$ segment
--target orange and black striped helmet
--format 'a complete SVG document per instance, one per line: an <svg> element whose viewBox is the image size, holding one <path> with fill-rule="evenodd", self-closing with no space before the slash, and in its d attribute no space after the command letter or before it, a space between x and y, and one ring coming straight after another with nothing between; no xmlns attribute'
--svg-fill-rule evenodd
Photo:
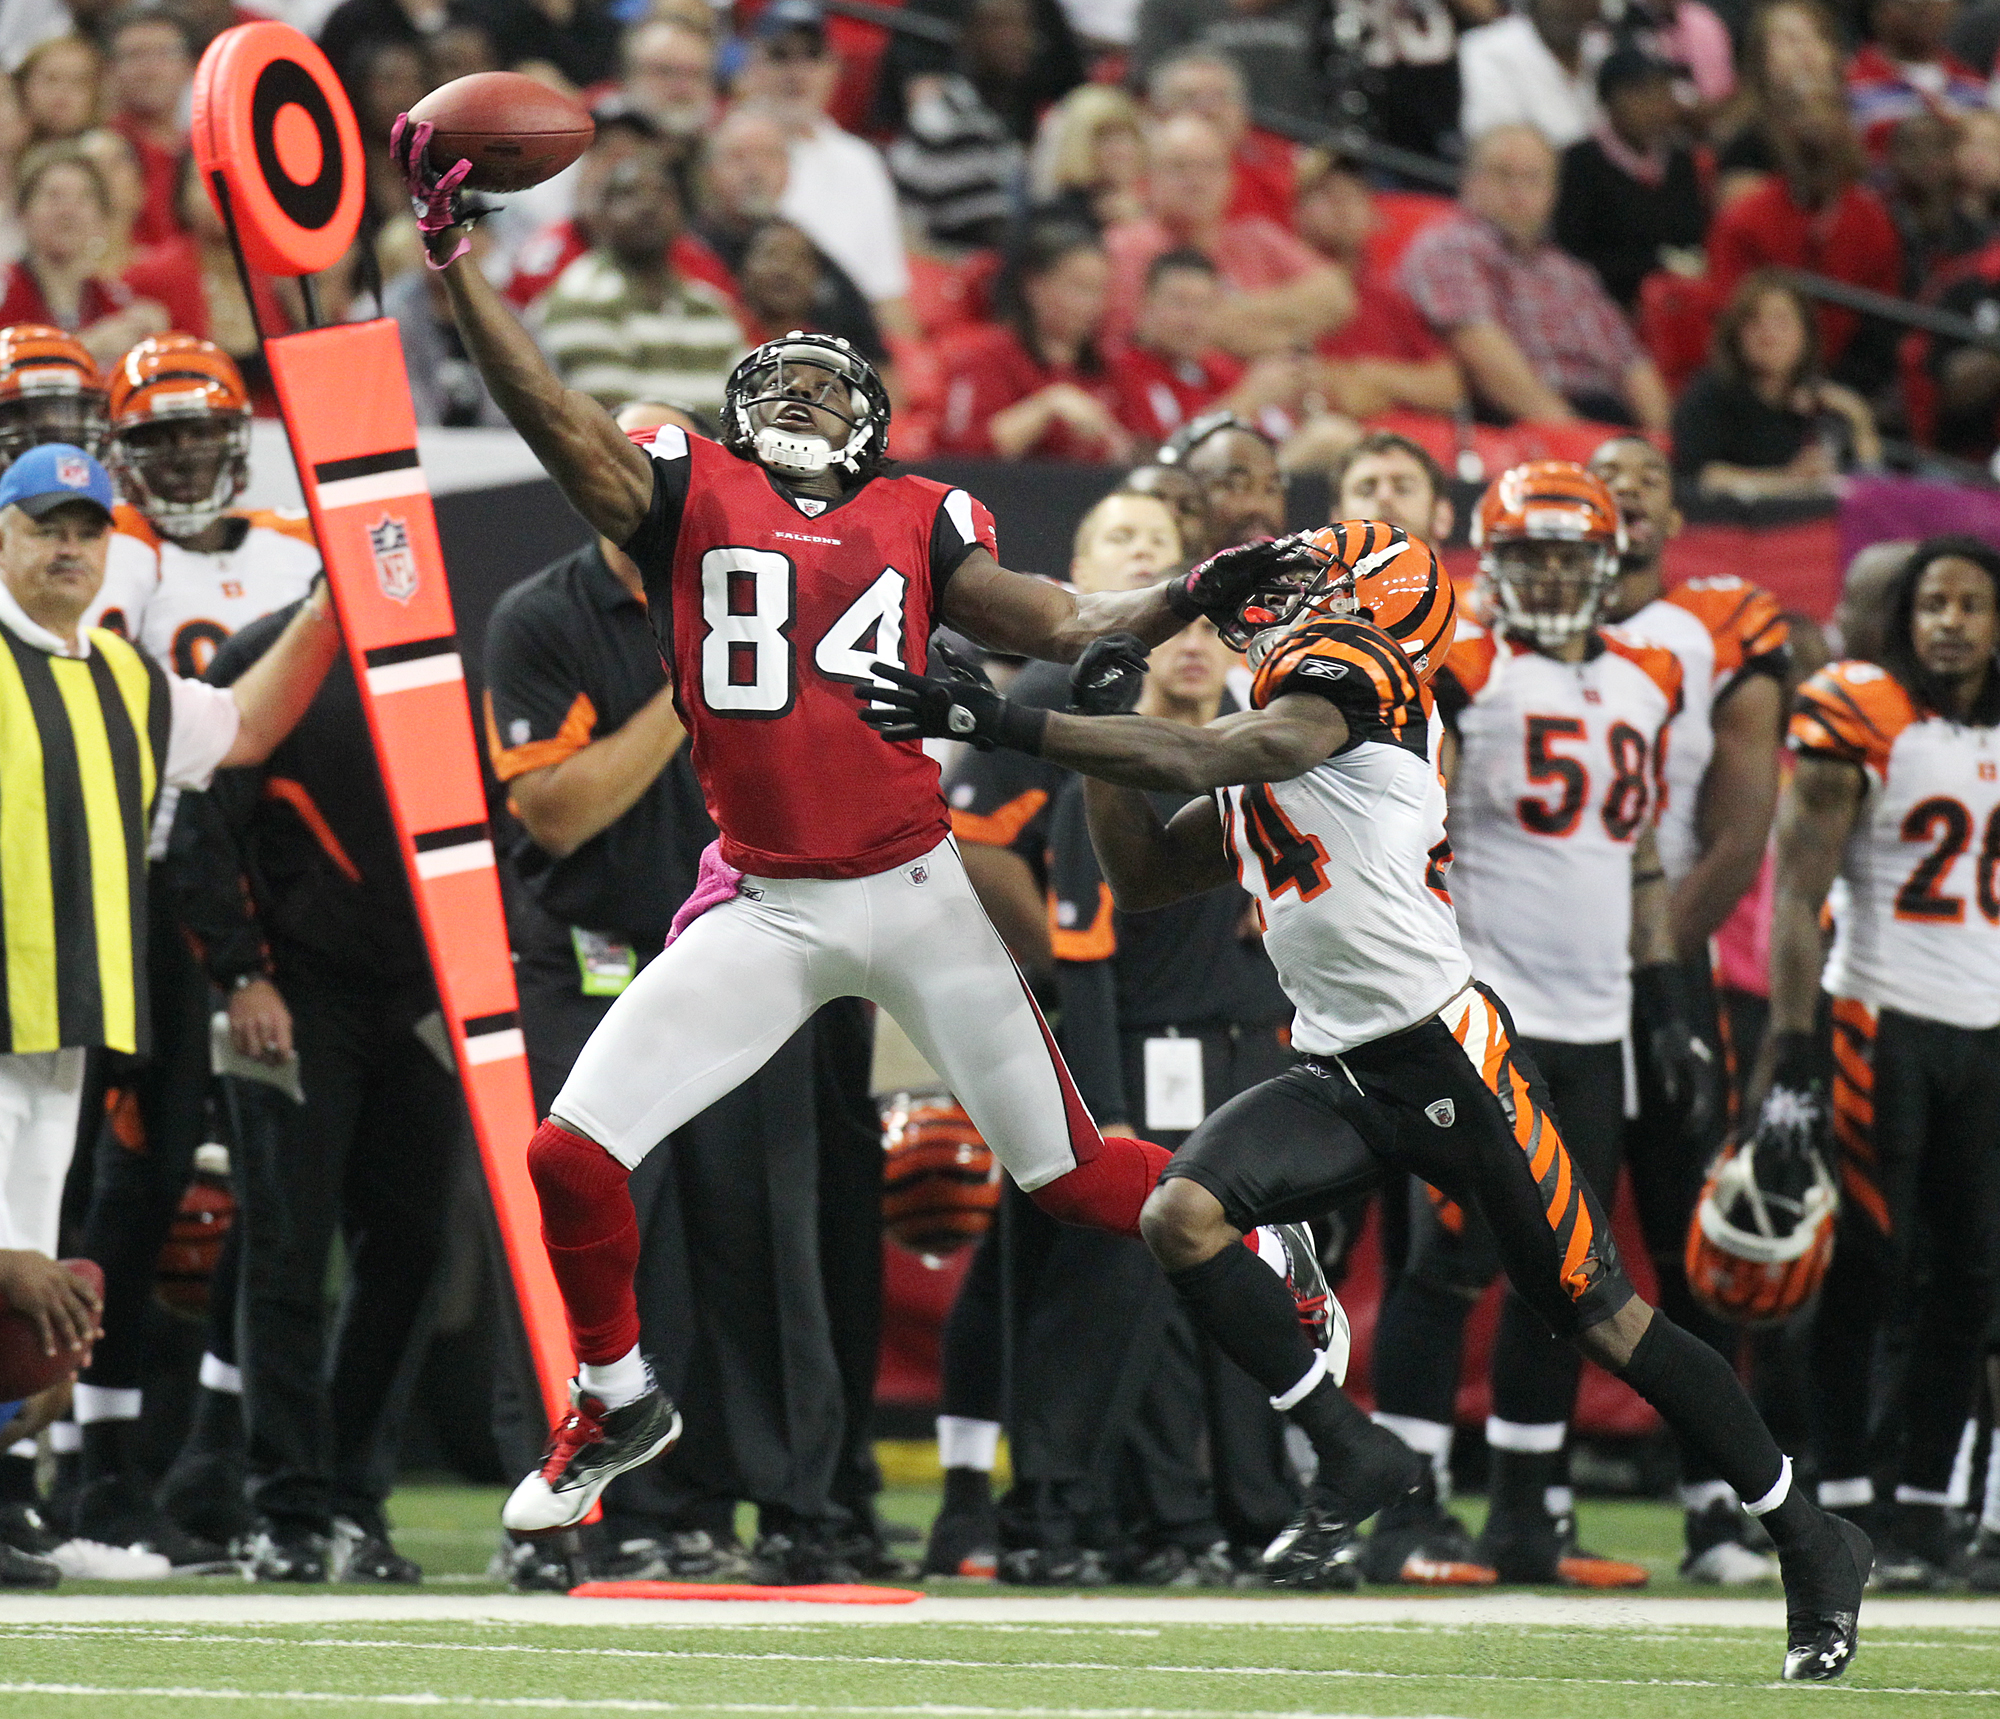
<svg viewBox="0 0 2000 1719"><path fill-rule="evenodd" d="M896 1095L884 1115L884 1218L886 1231L899 1245L935 1261L977 1240L991 1225L1000 1195L995 1157L962 1109L949 1095Z"/></svg>
<svg viewBox="0 0 2000 1719"><path fill-rule="evenodd" d="M1401 646L1421 682L1428 680L1450 649L1456 626L1456 595L1449 576L1429 544L1381 521L1347 520L1280 541L1295 550L1296 573L1289 587L1264 592L1243 609L1241 624L1250 634L1252 666L1264 658L1285 632L1307 620L1350 614L1369 621Z"/></svg>
<svg viewBox="0 0 2000 1719"><path fill-rule="evenodd" d="M23 323L0 328L0 471L34 445L66 441L101 457L106 430L106 392L95 361L79 341L54 326Z"/></svg>
<svg viewBox="0 0 2000 1719"><path fill-rule="evenodd" d="M171 331L140 341L118 361L109 375L109 464L127 497L157 529L174 538L198 534L225 512L247 484L251 406L234 360L211 341Z"/></svg>
<svg viewBox="0 0 2000 1719"><path fill-rule="evenodd" d="M1584 467L1567 461L1540 460L1510 468L1487 489L1475 511L1470 535L1480 554L1479 571L1492 590L1504 630L1552 649L1592 627L1617 574L1626 539L1620 508L1608 488ZM1533 543L1577 546L1573 565L1549 566L1508 553L1510 547Z"/></svg>
<svg viewBox="0 0 2000 1719"><path fill-rule="evenodd" d="M1725 1150L1709 1174L1687 1233L1683 1262L1690 1289L1702 1306L1727 1321L1752 1326L1779 1324L1800 1311L1816 1295L1832 1259L1839 1200L1834 1178L1814 1146L1761 1134Z"/></svg>

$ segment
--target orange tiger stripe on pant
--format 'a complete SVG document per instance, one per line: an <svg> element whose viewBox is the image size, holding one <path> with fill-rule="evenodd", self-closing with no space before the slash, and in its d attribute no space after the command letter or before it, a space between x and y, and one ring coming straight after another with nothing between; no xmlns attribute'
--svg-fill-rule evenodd
<svg viewBox="0 0 2000 1719"><path fill-rule="evenodd" d="M1832 1003L1833 1042L1832 1131L1839 1150L1839 1177L1843 1193L1855 1202L1884 1237L1893 1229L1888 1203L1879 1183L1878 1154L1872 1137L1875 1117L1872 1055L1876 1028L1876 1012L1857 999L1835 998Z"/></svg>

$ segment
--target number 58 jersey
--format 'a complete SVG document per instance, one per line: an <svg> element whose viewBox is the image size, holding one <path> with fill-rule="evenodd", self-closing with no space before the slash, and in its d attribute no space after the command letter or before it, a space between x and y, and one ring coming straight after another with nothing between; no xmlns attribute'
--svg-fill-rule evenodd
<svg viewBox="0 0 2000 1719"><path fill-rule="evenodd" d="M1251 685L1250 705L1260 710L1286 694L1307 692L1331 701L1346 719L1350 737L1342 749L1298 778L1217 790L1225 835L1244 887L1256 898L1266 926L1265 947L1296 1010L1292 1044L1306 1053L1337 1054L1410 1027L1441 1009L1471 978L1446 886L1445 796L1429 746L1429 701L1402 652L1387 635L1357 618L1313 621L1287 637L1261 666Z"/></svg>
<svg viewBox="0 0 2000 1719"><path fill-rule="evenodd" d="M1922 708L1888 671L1871 663L1845 660L1822 670L1799 690L1788 741L1796 753L1854 764L1865 776L1865 796L1831 896L1837 930L1822 979L1828 993L1974 1031L2000 1025L2000 728L1957 723Z"/></svg>
<svg viewBox="0 0 2000 1719"><path fill-rule="evenodd" d="M877 477L835 501L793 496L754 462L669 425L650 440L655 487L647 518L624 548L641 570L648 608L725 861L753 875L839 879L886 872L933 849L950 831L935 764L916 742L889 742L859 720L855 689L871 680L878 661L922 671L946 582L975 547L995 548L991 514L965 492L915 476Z"/></svg>
<svg viewBox="0 0 2000 1719"><path fill-rule="evenodd" d="M1500 991L1522 1035L1568 1043L1604 1043L1624 1037L1630 1012L1631 879L1634 844L1659 811L1664 731L1680 707L1683 668L1673 652L1603 632L1592 634L1585 659L1572 665L1464 622L1433 687L1441 711L1457 733L1461 752L1451 786L1452 887L1462 937L1476 974Z"/></svg>

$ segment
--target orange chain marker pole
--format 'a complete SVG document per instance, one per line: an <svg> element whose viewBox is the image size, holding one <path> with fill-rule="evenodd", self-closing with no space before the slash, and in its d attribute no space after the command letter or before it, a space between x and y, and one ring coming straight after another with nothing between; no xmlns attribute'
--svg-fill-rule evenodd
<svg viewBox="0 0 2000 1719"><path fill-rule="evenodd" d="M264 347L369 725L551 1425L565 1412L573 1360L559 1294L541 1242L539 1208L524 1154L536 1121L473 724L434 513L416 447L415 413L395 323L381 319L268 337ZM355 240L365 183L358 127L345 94L321 50L289 25L262 22L226 30L205 52L196 77L193 134L198 163L244 264L272 274L305 276L335 263Z"/></svg>

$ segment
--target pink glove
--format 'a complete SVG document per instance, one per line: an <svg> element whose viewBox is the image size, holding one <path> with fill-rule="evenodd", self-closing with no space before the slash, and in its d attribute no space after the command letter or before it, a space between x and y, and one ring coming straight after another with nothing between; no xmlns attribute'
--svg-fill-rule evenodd
<svg viewBox="0 0 2000 1719"><path fill-rule="evenodd" d="M695 920L712 908L735 897L745 874L721 859L719 842L712 842L704 849L699 861L697 879L693 891L674 916L664 947L670 947Z"/></svg>
<svg viewBox="0 0 2000 1719"><path fill-rule="evenodd" d="M430 269L439 271L471 250L469 238L462 232L451 254L439 260L431 250L431 240L453 227L465 225L468 218L459 194L461 185L472 169L471 161L461 160L440 177L428 160L428 146L435 129L430 121L411 123L407 113L399 115L388 139L391 157L404 176L419 227L424 238L426 262Z"/></svg>

